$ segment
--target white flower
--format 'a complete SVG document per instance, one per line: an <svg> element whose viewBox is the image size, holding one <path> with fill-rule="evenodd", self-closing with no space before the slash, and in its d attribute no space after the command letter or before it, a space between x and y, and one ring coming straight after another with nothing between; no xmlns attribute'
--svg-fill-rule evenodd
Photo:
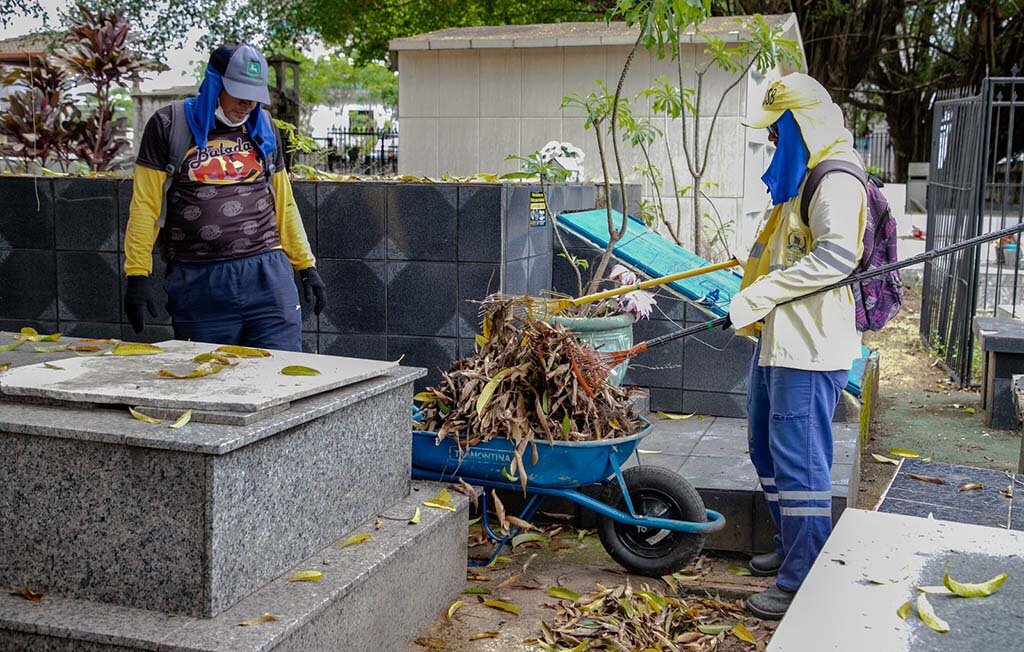
<svg viewBox="0 0 1024 652"><path fill-rule="evenodd" d="M609 279L617 282L621 285L632 285L638 283L639 279L633 271L620 264L616 264L612 269L608 277Z"/></svg>
<svg viewBox="0 0 1024 652"><path fill-rule="evenodd" d="M651 293L641 290L634 290L616 298L620 310L634 314L635 319L649 318L656 303L655 296ZM631 286L640 282L639 276L631 270L620 264L616 264L607 278L616 282L621 286Z"/></svg>

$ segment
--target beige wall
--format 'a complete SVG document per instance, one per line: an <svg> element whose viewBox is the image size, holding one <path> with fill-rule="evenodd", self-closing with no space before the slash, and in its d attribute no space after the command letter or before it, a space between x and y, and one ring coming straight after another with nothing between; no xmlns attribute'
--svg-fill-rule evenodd
<svg viewBox="0 0 1024 652"><path fill-rule="evenodd" d="M593 180L602 178L593 130L585 130L582 111L560 108L564 95L591 93L598 78L614 89L629 46L577 46L573 47L434 50L404 50L398 53L400 142L399 173L432 176L517 171L518 162L504 160L508 154L529 154L551 140L570 141L585 152L585 176ZM723 219L736 221L735 246L744 247L751 241L766 197L759 178L766 162L765 136L749 132L739 121L760 102L762 81L750 76L730 92L722 106L710 148L705 180L718 185L707 189ZM623 93L631 99L663 74L678 85L676 62L654 58L645 50L636 54ZM666 214L673 220L677 212L664 143L658 140L651 153L652 163L660 168L667 182L661 193ZM691 183L682 154L680 124L654 116L655 124L672 138L675 165L682 187ZM714 103L734 78L716 69L705 76L702 112L713 113ZM625 146L623 172L631 181L640 179L633 167L642 162L641 151ZM702 55L699 46L692 46L687 57L683 84L693 88L696 84L693 66ZM650 116L649 101L632 102L637 115ZM692 208L683 200L684 223L691 223ZM645 197L654 200L652 187L645 183ZM702 120L702 134L707 134L711 119ZM612 178L618 178L616 170L608 170Z"/></svg>

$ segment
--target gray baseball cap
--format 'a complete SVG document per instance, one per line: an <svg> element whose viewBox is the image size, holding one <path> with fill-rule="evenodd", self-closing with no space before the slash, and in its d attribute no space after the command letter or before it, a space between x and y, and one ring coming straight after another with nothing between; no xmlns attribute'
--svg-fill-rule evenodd
<svg viewBox="0 0 1024 652"><path fill-rule="evenodd" d="M267 105L271 103L267 86L268 78L267 61L257 49L247 44L223 45L212 53L208 64L221 74L225 91L234 98L253 101Z"/></svg>

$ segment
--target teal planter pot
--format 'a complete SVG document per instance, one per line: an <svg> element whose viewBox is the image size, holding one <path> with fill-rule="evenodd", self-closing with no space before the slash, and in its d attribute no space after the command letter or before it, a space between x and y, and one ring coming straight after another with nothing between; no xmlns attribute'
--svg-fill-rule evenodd
<svg viewBox="0 0 1024 652"><path fill-rule="evenodd" d="M599 352L611 352L626 349L633 345L633 315L626 313L604 317L566 317L554 316L552 321L563 326L574 333L576 337L585 342ZM627 360L613 369L607 382L615 386L621 385L628 366Z"/></svg>

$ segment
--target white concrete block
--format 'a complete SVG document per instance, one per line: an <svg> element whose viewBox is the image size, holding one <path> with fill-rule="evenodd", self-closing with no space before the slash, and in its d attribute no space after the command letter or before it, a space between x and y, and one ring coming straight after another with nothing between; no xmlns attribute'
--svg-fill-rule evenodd
<svg viewBox="0 0 1024 652"><path fill-rule="evenodd" d="M438 117L413 117L401 119L401 126L402 152L398 162L399 174L409 174L425 176L438 176Z"/></svg>
<svg viewBox="0 0 1024 652"><path fill-rule="evenodd" d="M477 116L479 112L480 91L479 76L479 54L474 50L438 51L438 68L439 102L438 115L442 117Z"/></svg>
<svg viewBox="0 0 1024 652"><path fill-rule="evenodd" d="M439 175L466 176L472 175L480 171L478 146L479 138L479 118L446 118L438 118L438 158L437 169Z"/></svg>
<svg viewBox="0 0 1024 652"><path fill-rule="evenodd" d="M519 162L506 160L508 154L519 154L520 128L519 118L490 118L484 117L479 119L479 149L478 156L480 172L501 174L507 172L517 171L519 167Z"/></svg>
<svg viewBox="0 0 1024 652"><path fill-rule="evenodd" d="M739 78L739 72L732 72L724 70L713 64L703 76L701 107L702 114L712 116L723 94L725 95L720 115L725 116L738 117L743 115L743 111L746 104L746 95L747 85L746 80ZM698 63L707 63L706 55L700 54L697 59ZM734 82L739 82L730 90L726 91Z"/></svg>
<svg viewBox="0 0 1024 652"><path fill-rule="evenodd" d="M628 98L635 116L646 116L650 114L649 108L650 104L646 97L636 97L644 90L651 86L652 78L651 56L650 52L641 46L635 54L623 86L622 97ZM604 48L606 70L603 77L613 93L627 56L631 48L620 46ZM594 55L599 55L600 51L594 51Z"/></svg>
<svg viewBox="0 0 1024 652"><path fill-rule="evenodd" d="M740 123L740 119L735 117L719 118L715 123L712 131L712 118L702 118L700 124L701 128L695 145L700 148L700 159L705 160L705 148L710 133L710 146L707 150L707 162L703 181L712 184L704 188L704 192L712 197L743 197L744 191L745 129Z"/></svg>
<svg viewBox="0 0 1024 652"><path fill-rule="evenodd" d="M520 50L510 49L487 49L479 51L479 104L481 117L516 117L520 115L522 99L522 59Z"/></svg>
<svg viewBox="0 0 1024 652"><path fill-rule="evenodd" d="M411 117L432 117L438 115L439 98L438 53L434 51L420 51L403 51L399 56L399 115L402 120Z"/></svg>
<svg viewBox="0 0 1024 652"><path fill-rule="evenodd" d="M561 114L561 105L563 94L563 48L536 48L522 50L522 105L521 114L525 117L555 117ZM543 146L544 141L536 147Z"/></svg>

